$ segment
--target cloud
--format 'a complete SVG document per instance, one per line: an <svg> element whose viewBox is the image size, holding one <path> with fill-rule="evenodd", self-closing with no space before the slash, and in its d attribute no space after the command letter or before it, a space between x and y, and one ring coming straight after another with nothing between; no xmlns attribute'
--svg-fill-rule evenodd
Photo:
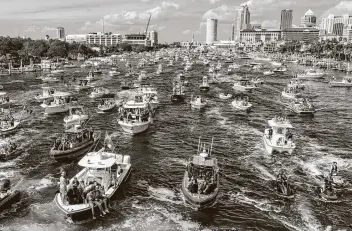
<svg viewBox="0 0 352 231"><path fill-rule="evenodd" d="M249 0L239 5L241 6L245 6L246 4L249 8L252 16L253 15L259 15L263 16L264 13L268 12L272 12L272 11L274 8L279 9L287 7L293 8L291 7L296 4L296 0Z"/></svg>
<svg viewBox="0 0 352 231"><path fill-rule="evenodd" d="M203 14L202 18L203 20L210 19L217 19L221 21L222 23L225 22L229 21L233 22L235 14L236 7L232 6L229 6L225 4L218 7L207 11Z"/></svg>
<svg viewBox="0 0 352 231"><path fill-rule="evenodd" d="M40 28L37 27L33 25L30 26L26 29L23 31L28 32L37 32Z"/></svg>
<svg viewBox="0 0 352 231"><path fill-rule="evenodd" d="M191 32L191 30L187 29L189 30L186 30L182 31L182 34L190 34Z"/></svg>
<svg viewBox="0 0 352 231"><path fill-rule="evenodd" d="M325 17L329 15L330 14L338 15L349 14L352 10L352 1L349 1L343 0L333 7L329 9L322 14L322 17Z"/></svg>
<svg viewBox="0 0 352 231"><path fill-rule="evenodd" d="M55 31L58 29L56 28L45 26L46 27L42 28L42 32L51 31Z"/></svg>

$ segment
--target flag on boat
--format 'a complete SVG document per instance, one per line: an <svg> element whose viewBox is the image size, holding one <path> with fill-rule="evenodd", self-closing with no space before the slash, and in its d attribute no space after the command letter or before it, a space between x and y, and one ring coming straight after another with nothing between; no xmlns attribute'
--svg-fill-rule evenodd
<svg viewBox="0 0 352 231"><path fill-rule="evenodd" d="M104 142L107 147L112 150L113 148L113 143L111 138L110 135L108 135L107 131L106 134Z"/></svg>

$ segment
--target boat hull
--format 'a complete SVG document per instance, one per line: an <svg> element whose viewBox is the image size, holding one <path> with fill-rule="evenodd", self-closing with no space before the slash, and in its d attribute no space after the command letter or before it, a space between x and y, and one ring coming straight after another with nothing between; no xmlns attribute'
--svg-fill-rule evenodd
<svg viewBox="0 0 352 231"><path fill-rule="evenodd" d="M89 140L88 142L77 147L76 148L64 151L59 150L55 150L51 149L49 153L49 154L54 160L59 161L70 160L75 159L84 155L91 149L95 142L93 141L95 140Z"/></svg>
<svg viewBox="0 0 352 231"><path fill-rule="evenodd" d="M124 132L131 134L138 134L143 132L147 130L150 124L150 121L139 123L129 124L131 123L126 123L123 121L119 121L118 124L120 125Z"/></svg>
<svg viewBox="0 0 352 231"><path fill-rule="evenodd" d="M20 191L16 190L14 190L11 194L0 200L0 212L4 209L8 208L13 204L19 201L20 199Z"/></svg>
<svg viewBox="0 0 352 231"><path fill-rule="evenodd" d="M264 147L266 150L268 154L273 154L275 152L281 153L285 153L285 152L291 155L293 152L295 148L295 146L291 147L283 146L277 146L271 145L266 137L266 135L264 135L262 139L263 141Z"/></svg>
<svg viewBox="0 0 352 231"><path fill-rule="evenodd" d="M331 82L328 84L332 87L352 87L352 83L348 83L338 82Z"/></svg>
<svg viewBox="0 0 352 231"><path fill-rule="evenodd" d="M172 102L178 102L186 100L185 99L185 95L171 95L171 97L170 98Z"/></svg>
<svg viewBox="0 0 352 231"><path fill-rule="evenodd" d="M22 150L21 149L17 149L11 152L6 154L2 153L0 155L0 161L5 161L16 158L18 156L22 153Z"/></svg>
<svg viewBox="0 0 352 231"><path fill-rule="evenodd" d="M16 130L18 127L20 123L16 121L14 122L14 126L6 129L0 129L0 135L7 135L11 134L16 131Z"/></svg>
<svg viewBox="0 0 352 231"><path fill-rule="evenodd" d="M67 104L59 106L46 106L45 109L45 114L54 114L61 113L69 111L69 109L71 105Z"/></svg>

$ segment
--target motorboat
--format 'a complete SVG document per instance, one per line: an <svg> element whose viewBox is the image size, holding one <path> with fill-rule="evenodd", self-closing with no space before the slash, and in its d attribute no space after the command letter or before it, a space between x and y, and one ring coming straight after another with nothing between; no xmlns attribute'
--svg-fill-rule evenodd
<svg viewBox="0 0 352 231"><path fill-rule="evenodd" d="M107 112L113 110L116 106L120 106L121 105L117 105L116 100L115 98L102 98L100 104L98 106L98 111L103 112Z"/></svg>
<svg viewBox="0 0 352 231"><path fill-rule="evenodd" d="M297 114L304 115L314 115L316 111L315 107L313 105L308 99L304 98L300 98L293 101L289 104L288 103L288 108L292 111Z"/></svg>
<svg viewBox="0 0 352 231"><path fill-rule="evenodd" d="M71 62L64 62L66 63L62 66L65 68L73 68L77 67L77 65Z"/></svg>
<svg viewBox="0 0 352 231"><path fill-rule="evenodd" d="M205 108L207 104L206 101L204 101L200 95L198 96L197 96L193 98L193 96L191 96L191 99L190 104L192 109L201 109Z"/></svg>
<svg viewBox="0 0 352 231"><path fill-rule="evenodd" d="M10 142L1 141L0 144L0 161L5 161L16 158L17 157L21 154L23 150L20 148L18 148L16 144L10 141Z"/></svg>
<svg viewBox="0 0 352 231"><path fill-rule="evenodd" d="M53 98L53 94L56 92L54 88L53 87L49 87L45 86L43 87L42 88L42 94L39 93L35 96L35 100L40 101L47 99L49 99Z"/></svg>
<svg viewBox="0 0 352 231"><path fill-rule="evenodd" d="M281 67L283 64L281 62L273 61L271 63L272 66L277 67Z"/></svg>
<svg viewBox="0 0 352 231"><path fill-rule="evenodd" d="M306 86L305 84L304 84L300 81L296 79L294 81L290 81L290 82L287 86L287 88L291 88L300 90L304 90Z"/></svg>
<svg viewBox="0 0 352 231"><path fill-rule="evenodd" d="M301 73L297 73L297 78L300 79L317 79L321 78L325 76L325 73L315 69L309 69Z"/></svg>
<svg viewBox="0 0 352 231"><path fill-rule="evenodd" d="M121 127L123 131L131 134L138 134L146 131L152 122L152 113L151 106L143 100L143 95L136 95L134 100L130 100L125 103L120 109L120 117L118 123Z"/></svg>
<svg viewBox="0 0 352 231"><path fill-rule="evenodd" d="M55 75L51 74L50 74L46 75L47 76L41 78L41 79L43 82L52 83L58 82L61 81L57 78L53 76Z"/></svg>
<svg viewBox="0 0 352 231"><path fill-rule="evenodd" d="M65 73L65 70L63 69L53 69L55 70L51 70L51 74L61 74Z"/></svg>
<svg viewBox="0 0 352 231"><path fill-rule="evenodd" d="M7 107L10 103L10 99L6 92L2 92L4 91L0 92L0 107Z"/></svg>
<svg viewBox="0 0 352 231"><path fill-rule="evenodd" d="M92 70L93 74L102 74L102 71L100 67L97 67L93 68L93 72Z"/></svg>
<svg viewBox="0 0 352 231"><path fill-rule="evenodd" d="M1 179L0 182L0 188L2 189L0 195L0 212L7 208L11 207L14 203L16 203L20 200L21 194L19 190L11 189L11 183L9 179Z"/></svg>
<svg viewBox="0 0 352 231"><path fill-rule="evenodd" d="M175 102L179 101L183 101L185 97L185 88L183 84L177 81L174 81L173 86L172 94L171 97L171 101Z"/></svg>
<svg viewBox="0 0 352 231"><path fill-rule="evenodd" d="M216 158L212 156L213 142L213 138L211 144L201 142L200 137L199 140L197 153L188 164L187 169L184 174L182 182L181 190L183 197L184 202L194 208L199 210L204 208L211 207L216 201L217 196L219 192L219 171L218 162Z"/></svg>
<svg viewBox="0 0 352 231"><path fill-rule="evenodd" d="M129 155L116 154L114 151L106 151L102 149L96 152L89 152L77 163L83 169L75 175L69 182L69 186L73 184L74 178L77 178L78 182L81 182L79 186L83 188L86 193L96 189L93 182L96 182L96 184L102 186L103 192L103 196L107 199L107 203L110 203L117 191L127 180L131 171L131 164ZM54 200L56 205L66 217L73 222L80 222L94 219L91 208L88 202L81 200L74 204L65 200L65 195L61 195L61 193L57 193ZM93 209L97 212L99 211L96 204Z"/></svg>
<svg viewBox="0 0 352 231"><path fill-rule="evenodd" d="M142 85L141 87L142 97L143 95L143 100L147 103L149 103L152 109L156 109L159 105L158 93L155 87L153 87L149 85Z"/></svg>
<svg viewBox="0 0 352 231"><path fill-rule="evenodd" d="M93 130L80 127L82 125L75 125L68 129L56 139L49 153L50 157L57 161L71 160L76 159L84 155L92 149L94 144L100 139L100 134L94 134Z"/></svg>
<svg viewBox="0 0 352 231"><path fill-rule="evenodd" d="M119 72L117 67L112 67L108 74L110 74L108 75L112 77L117 76L121 74L121 72Z"/></svg>
<svg viewBox="0 0 352 231"><path fill-rule="evenodd" d="M232 96L232 94L229 94L225 95L224 93L220 93L219 96L220 99L226 100L231 98Z"/></svg>
<svg viewBox="0 0 352 231"><path fill-rule="evenodd" d="M91 98L99 98L104 96L105 95L110 93L111 92L107 89L102 87L96 87L96 89L95 87L89 96Z"/></svg>
<svg viewBox="0 0 352 231"><path fill-rule="evenodd" d="M143 70L142 70L139 75L138 77L138 81L141 81L147 79L147 72Z"/></svg>
<svg viewBox="0 0 352 231"><path fill-rule="evenodd" d="M276 191L275 194L279 197L285 199L292 199L296 196L295 195L294 191L291 185L287 180L288 179L277 179L275 182L276 187Z"/></svg>
<svg viewBox="0 0 352 231"><path fill-rule="evenodd" d="M69 115L64 118L65 126L67 127L78 124L79 125L80 125L89 119L89 117L85 110L84 110L83 106L78 106L71 106L69 109Z"/></svg>
<svg viewBox="0 0 352 231"><path fill-rule="evenodd" d="M264 82L264 80L260 78L256 77L258 78L253 78L249 81L252 83L256 86L260 85L258 84L263 84Z"/></svg>
<svg viewBox="0 0 352 231"><path fill-rule="evenodd" d="M5 136L3 135L8 135L16 131L16 130L20 124L20 121L15 120L15 119L8 110L8 113L2 112L4 113L0 114L0 135Z"/></svg>
<svg viewBox="0 0 352 231"><path fill-rule="evenodd" d="M208 81L208 77L206 76L204 76L202 80L202 83L199 87L201 91L209 91L210 87Z"/></svg>
<svg viewBox="0 0 352 231"><path fill-rule="evenodd" d="M89 81L93 81L96 80L95 73L92 71L91 70L88 74L88 75L85 79Z"/></svg>
<svg viewBox="0 0 352 231"><path fill-rule="evenodd" d="M44 100L43 104L40 105L45 109L45 114L54 114L58 113L67 112L74 102L73 97L71 97L71 94L66 92L57 92L53 94L53 101L49 103L48 104L48 100Z"/></svg>
<svg viewBox="0 0 352 231"><path fill-rule="evenodd" d="M78 91L82 90L86 90L94 87L96 85L90 81L92 80L84 79L80 79L78 84L74 86L74 89Z"/></svg>
<svg viewBox="0 0 352 231"><path fill-rule="evenodd" d="M272 75L275 73L271 70L267 70L263 72L263 75L268 76L268 75Z"/></svg>
<svg viewBox="0 0 352 231"><path fill-rule="evenodd" d="M282 73L287 71L288 70L286 66L280 66L276 68L273 70L275 72Z"/></svg>
<svg viewBox="0 0 352 231"><path fill-rule="evenodd" d="M240 96L236 97L234 101L231 102L233 103L231 103L234 108L241 110L249 110L252 106L252 105L249 101L249 97L247 96L238 97Z"/></svg>
<svg viewBox="0 0 352 231"><path fill-rule="evenodd" d="M249 92L253 90L254 89L258 88L257 86L249 81L250 80L246 78L242 78L237 80L234 82L233 88L234 90L243 91L247 91Z"/></svg>
<svg viewBox="0 0 352 231"><path fill-rule="evenodd" d="M352 87L352 77L350 76L344 76L342 80L338 81L334 77L332 81L329 82L329 85L332 87Z"/></svg>
<svg viewBox="0 0 352 231"><path fill-rule="evenodd" d="M282 97L289 98L289 99L293 99L297 98L302 95L302 90L298 88L292 87L286 87L282 92Z"/></svg>
<svg viewBox="0 0 352 231"><path fill-rule="evenodd" d="M263 136L263 140L264 146L268 154L272 154L273 152L277 152L281 153L286 152L290 154L293 152L296 146L292 139L292 134L290 130L294 128L293 127L290 122L287 118L280 117L276 117L268 121L268 125L272 128L265 129L264 135Z"/></svg>

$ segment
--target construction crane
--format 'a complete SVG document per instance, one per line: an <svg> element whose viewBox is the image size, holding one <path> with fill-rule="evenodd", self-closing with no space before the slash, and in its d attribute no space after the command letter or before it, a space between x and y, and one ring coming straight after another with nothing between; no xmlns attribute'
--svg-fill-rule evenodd
<svg viewBox="0 0 352 231"><path fill-rule="evenodd" d="M146 37L146 39L149 37L147 33L148 33L148 29L150 22L150 21L152 14L150 14L150 17L149 17L146 29L145 33Z"/></svg>

